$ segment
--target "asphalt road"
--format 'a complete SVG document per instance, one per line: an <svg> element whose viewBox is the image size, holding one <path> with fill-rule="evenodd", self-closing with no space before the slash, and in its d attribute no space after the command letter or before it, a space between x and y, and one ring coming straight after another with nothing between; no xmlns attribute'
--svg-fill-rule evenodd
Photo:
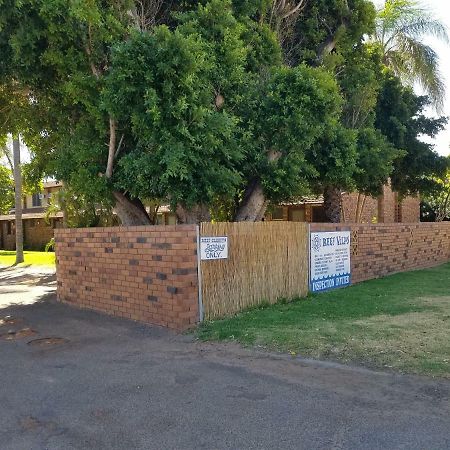
<svg viewBox="0 0 450 450"><path fill-rule="evenodd" d="M410 449L450 449L450 383L446 381L370 371L365 369L309 361L244 349L231 345L213 345L196 342L191 336L179 336L164 330L57 304L48 289L43 299L33 304L14 302L14 291L22 293L13 282L21 283L0 269L0 319L17 320L0 326L0 450L71 449ZM42 341L29 344L33 339L62 337L63 341ZM6 333L25 329L25 336L16 338ZM51 285L51 279L40 277L40 284ZM6 295L13 304L7 307ZM35 288L28 280L30 292Z"/></svg>

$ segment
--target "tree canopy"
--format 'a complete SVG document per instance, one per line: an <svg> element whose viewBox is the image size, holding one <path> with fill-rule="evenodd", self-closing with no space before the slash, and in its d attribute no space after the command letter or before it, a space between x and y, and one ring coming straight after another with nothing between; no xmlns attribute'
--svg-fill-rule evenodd
<svg viewBox="0 0 450 450"><path fill-rule="evenodd" d="M376 108L376 126L396 148L403 150L404 156L396 161L391 175L392 187L402 195L414 194L421 192L425 194L434 188L434 177L442 177L445 173L448 166L448 159L440 155L434 150L433 145L423 142L422 136L434 137L447 124L447 118L429 118L424 115L424 109L429 103L427 96L417 96L410 88L402 86L398 78L389 73L384 76L383 88L379 96Z"/></svg>
<svg viewBox="0 0 450 450"><path fill-rule="evenodd" d="M184 222L212 217L240 220L260 220L269 203L287 201L305 194L357 189L368 195L377 195L389 178L401 193L413 193L423 189L436 173L440 174L445 165L429 145L419 142L419 134L433 135L445 124L445 119L427 119L422 115L427 99L413 95L387 67L380 47L367 42L365 36L375 33L375 9L369 0L302 1L260 0L223 0L172 2L135 2L131 0L64 2L57 0L3 0L0 12L0 90L0 136L19 131L35 157L28 171L36 178L45 174L65 182L66 188L84 202L106 210L114 208L124 225L152 223L143 203L166 201Z"/></svg>

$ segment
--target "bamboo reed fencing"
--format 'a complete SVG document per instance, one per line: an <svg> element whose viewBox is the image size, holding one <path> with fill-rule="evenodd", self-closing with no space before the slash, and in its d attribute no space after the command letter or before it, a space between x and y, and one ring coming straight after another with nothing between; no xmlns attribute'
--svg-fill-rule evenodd
<svg viewBox="0 0 450 450"><path fill-rule="evenodd" d="M284 222L226 223L201 223L200 230L201 236L228 236L228 259L201 261L201 292L205 319L212 319L235 313L249 307L265 302L275 303L279 299L306 296L308 292L308 223Z"/></svg>

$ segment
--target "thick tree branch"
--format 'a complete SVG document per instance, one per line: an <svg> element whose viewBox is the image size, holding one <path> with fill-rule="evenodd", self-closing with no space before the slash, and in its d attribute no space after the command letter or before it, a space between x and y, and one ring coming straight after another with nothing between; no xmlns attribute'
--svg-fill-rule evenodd
<svg viewBox="0 0 450 450"><path fill-rule="evenodd" d="M90 23L88 26L88 39L85 45L85 51L88 57L89 63L91 70L92 74L98 79L99 79L101 75L101 71L94 65L92 54L93 52L92 35L92 31Z"/></svg>
<svg viewBox="0 0 450 450"><path fill-rule="evenodd" d="M116 151L116 139L117 121L111 117L110 117L109 121L110 133L109 147L108 156L107 166L106 170L105 175L108 179L112 177L114 163Z"/></svg>
<svg viewBox="0 0 450 450"><path fill-rule="evenodd" d="M268 203L260 178L256 177L248 185L245 190L242 202L237 211L235 217L235 221L260 221L264 217ZM282 154L281 152L274 150L269 150L267 156L269 163L274 163L281 158Z"/></svg>
<svg viewBox="0 0 450 450"><path fill-rule="evenodd" d="M281 19L283 20L294 14L298 12L301 12L306 6L306 0L301 0L300 2L289 10L285 12L285 13L281 15Z"/></svg>
<svg viewBox="0 0 450 450"><path fill-rule="evenodd" d="M333 33L331 31L327 25L329 31L329 35L325 41L319 46L317 53L317 57L316 61L319 66L323 61L323 59L335 49L337 42L338 33L344 28L344 29L348 27L348 17L343 16L341 23ZM345 11L347 15L350 15L350 9L346 0L345 2Z"/></svg>

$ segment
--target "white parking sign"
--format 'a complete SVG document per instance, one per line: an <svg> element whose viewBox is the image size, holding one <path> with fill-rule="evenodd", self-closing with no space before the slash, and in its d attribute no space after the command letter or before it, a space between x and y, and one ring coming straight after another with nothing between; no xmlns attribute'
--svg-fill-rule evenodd
<svg viewBox="0 0 450 450"><path fill-rule="evenodd" d="M208 237L200 237L200 248L201 260L228 259L228 236L210 236Z"/></svg>

